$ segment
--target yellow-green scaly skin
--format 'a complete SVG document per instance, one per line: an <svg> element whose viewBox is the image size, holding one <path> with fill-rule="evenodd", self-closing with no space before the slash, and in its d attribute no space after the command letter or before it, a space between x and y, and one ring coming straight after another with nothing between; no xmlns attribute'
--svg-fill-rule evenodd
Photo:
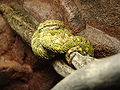
<svg viewBox="0 0 120 90"><path fill-rule="evenodd" d="M94 51L93 47L90 42L86 39L82 37L78 36L74 36L70 31L64 28L64 23L58 20L48 20L44 22L39 25L38 30L37 29L32 38L31 44L32 48L32 49L34 52L36 54L41 57L46 59L50 59L50 58L55 56L55 53L66 53L66 59L69 63L70 62L69 60L69 56L72 52L76 51L81 53L83 55L87 55L87 54L91 56L94 56Z"/></svg>

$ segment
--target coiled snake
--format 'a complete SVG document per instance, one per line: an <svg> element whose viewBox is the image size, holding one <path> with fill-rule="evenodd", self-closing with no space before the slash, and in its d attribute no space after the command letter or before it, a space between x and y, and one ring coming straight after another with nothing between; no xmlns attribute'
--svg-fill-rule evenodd
<svg viewBox="0 0 120 90"><path fill-rule="evenodd" d="M73 35L70 30L65 29L64 24L62 21L56 20L46 20L46 21L42 23L38 26L38 22L25 10L19 5L15 4L9 4L11 5L5 4L0 4L0 10L3 14L7 20L12 29L14 29L24 40L30 44L31 42L31 46L34 53L42 58L49 59L55 57L56 54L64 54L67 61L70 66L71 64L71 59L69 58L72 52L78 52L82 55L94 56L94 50L92 44L86 39L84 37L76 36ZM70 72L74 71L74 70L66 64L63 62L62 64L60 60L56 60L53 65L55 68L58 67L63 67L57 72L59 73L63 76L65 76L68 74L63 73L69 71L67 72L72 73ZM68 69L65 69L66 68ZM64 72L63 71L64 69Z"/></svg>

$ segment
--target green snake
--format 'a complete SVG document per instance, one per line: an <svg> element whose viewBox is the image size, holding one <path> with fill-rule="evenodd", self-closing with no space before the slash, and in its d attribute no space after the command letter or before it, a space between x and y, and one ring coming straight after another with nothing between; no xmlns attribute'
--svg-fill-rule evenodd
<svg viewBox="0 0 120 90"><path fill-rule="evenodd" d="M69 63L67 64L71 64L70 54L74 52L79 52L80 54L86 56L84 55L94 56L94 50L92 45L90 42L90 41L83 37L79 36L74 36L70 30L66 29L65 30L64 24L62 21L56 20L47 20L42 23L38 26L38 22L25 10L19 5L15 4L7 5L9 4L0 4L0 10L3 14L4 16L7 20L12 29L14 29L26 42L31 43L31 46L34 53L40 57L45 59L49 59L53 58L57 55L60 54L64 54L67 62ZM73 72L72 71L71 67L70 67L64 63L60 63L60 61L58 60L56 60L53 66L57 67L61 67L61 71L57 71L61 73L62 73L63 69L64 71L63 73L67 71L67 70L71 72ZM65 69L66 68L68 69Z"/></svg>
<svg viewBox="0 0 120 90"><path fill-rule="evenodd" d="M94 54L94 50L93 47L89 41L83 37L79 36L74 36L71 32L71 31L64 28L64 23L62 21L56 20L46 20L46 21L40 24L38 28L35 32L32 37L32 39L31 43L32 49L36 55L37 55L43 58L48 59L49 59L55 56L55 53L65 53L66 55L66 59L68 63L70 63L69 56L71 53L76 51L77 52L81 53L83 55L87 55L87 54L91 56L95 55Z"/></svg>

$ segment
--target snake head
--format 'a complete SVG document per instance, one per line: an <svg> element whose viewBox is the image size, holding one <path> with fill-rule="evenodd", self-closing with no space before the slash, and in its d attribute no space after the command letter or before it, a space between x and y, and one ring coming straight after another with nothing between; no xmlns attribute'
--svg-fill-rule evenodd
<svg viewBox="0 0 120 90"><path fill-rule="evenodd" d="M46 20L46 21L40 24L38 28L39 31L47 30L60 29L64 28L64 23L62 21L56 20Z"/></svg>

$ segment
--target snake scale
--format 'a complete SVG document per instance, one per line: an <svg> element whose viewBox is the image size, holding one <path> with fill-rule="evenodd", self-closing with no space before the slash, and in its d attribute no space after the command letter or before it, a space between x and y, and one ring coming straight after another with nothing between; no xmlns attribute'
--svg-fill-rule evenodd
<svg viewBox="0 0 120 90"><path fill-rule="evenodd" d="M79 36L74 36L69 29L65 29L64 24L64 22L57 20L47 20L42 23L41 22L39 26L38 23L25 9L23 9L20 5L16 4L12 3L13 4L0 4L0 10L8 22L12 29L16 31L24 40L30 44L31 42L31 46L34 53L42 58L48 59L53 58L57 55L55 54L64 54L66 59L67 63L71 65L71 59L69 58L72 52L79 52L80 54L86 56L84 55L94 56L94 50L92 45L90 42L90 41L83 37ZM56 60L53 65L55 69L57 67L58 72L61 73L62 76L65 76L70 73L74 71L74 69L66 64L62 61L62 63L60 60Z"/></svg>

